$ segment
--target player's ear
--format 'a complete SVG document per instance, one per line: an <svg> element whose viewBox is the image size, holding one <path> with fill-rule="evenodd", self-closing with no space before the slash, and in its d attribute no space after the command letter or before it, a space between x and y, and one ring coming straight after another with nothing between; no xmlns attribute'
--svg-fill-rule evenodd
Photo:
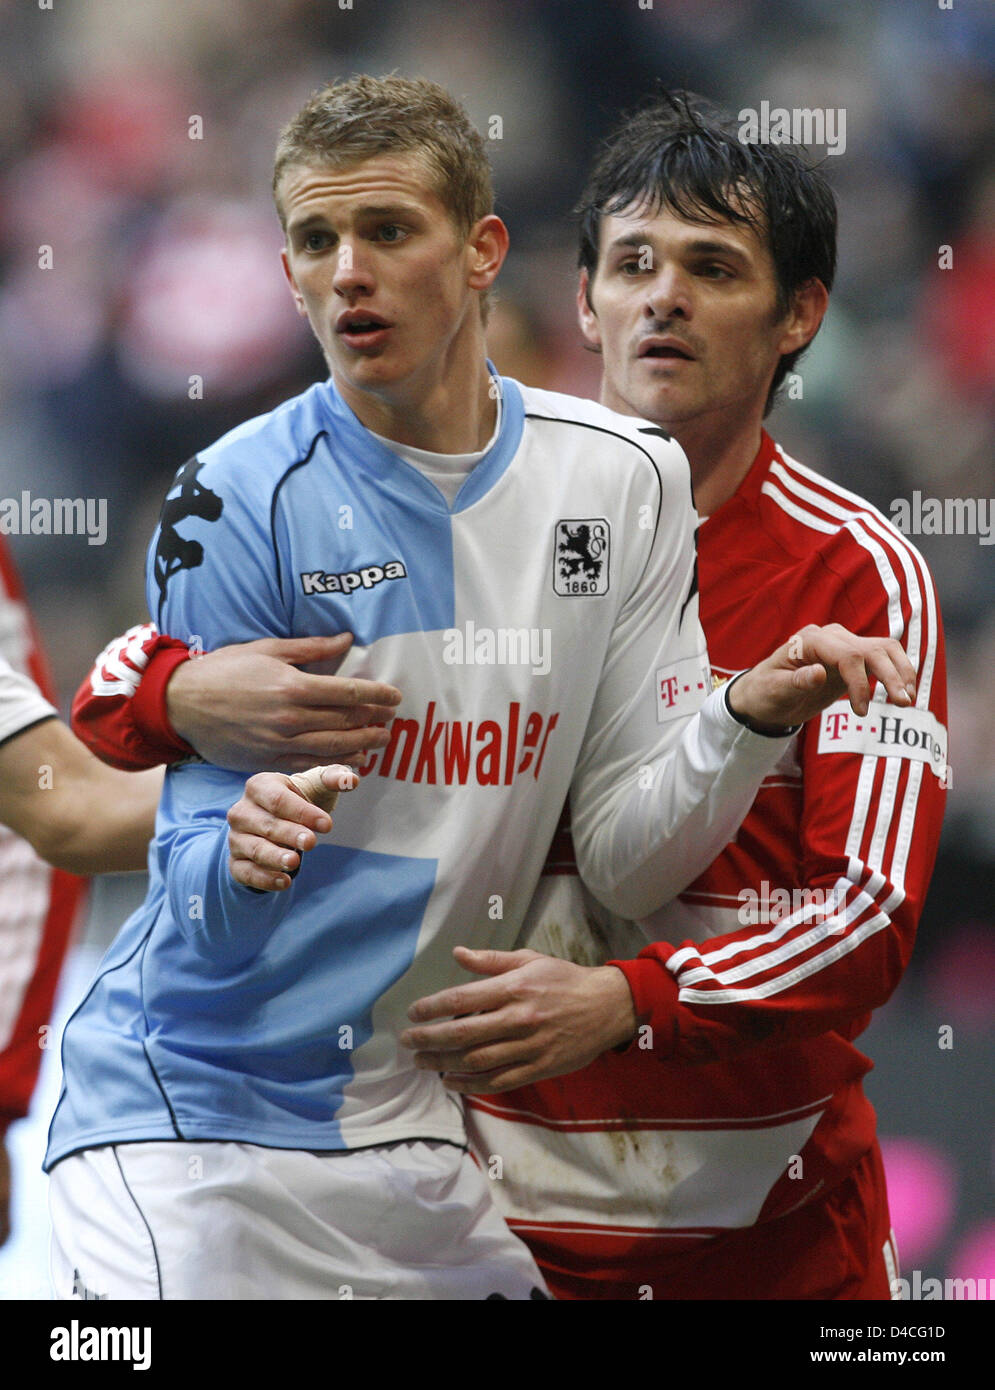
<svg viewBox="0 0 995 1390"><path fill-rule="evenodd" d="M578 320L583 334L590 347L600 350L602 346L598 321L590 300L590 283L587 268L583 267L580 272L577 295Z"/></svg>
<svg viewBox="0 0 995 1390"><path fill-rule="evenodd" d="M828 305L828 292L821 281L813 278L798 288L794 293L791 307L784 320L784 331L777 349L780 355L796 352L807 345L815 336L820 326Z"/></svg>
<svg viewBox="0 0 995 1390"><path fill-rule="evenodd" d="M298 313L306 317L306 309L303 297L300 292L290 266L286 248L282 247L280 253L281 263L293 297Z"/></svg>
<svg viewBox="0 0 995 1390"><path fill-rule="evenodd" d="M471 289L485 291L491 288L505 260L509 246L509 233L503 221L493 213L478 220L470 230L467 240L469 271L467 284Z"/></svg>

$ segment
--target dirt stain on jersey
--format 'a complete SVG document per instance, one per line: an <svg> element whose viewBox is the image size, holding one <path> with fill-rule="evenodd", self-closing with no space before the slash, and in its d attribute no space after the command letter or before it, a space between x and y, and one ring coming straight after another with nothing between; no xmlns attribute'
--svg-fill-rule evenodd
<svg viewBox="0 0 995 1390"><path fill-rule="evenodd" d="M614 1130L607 1133L612 1152L613 1166L626 1175L620 1177L619 1186L632 1192L634 1188L646 1199L648 1208L664 1214L670 1206L670 1195L683 1179L674 1160L674 1137L657 1131ZM630 1171L634 1165L639 1166L637 1174Z"/></svg>
<svg viewBox="0 0 995 1390"><path fill-rule="evenodd" d="M565 927L559 922L547 921L542 924L542 933L548 945L545 949L547 953L583 966L592 967L603 965L608 958L607 954L602 952L598 943L592 936L582 936L575 926ZM538 946L532 949L543 949Z"/></svg>

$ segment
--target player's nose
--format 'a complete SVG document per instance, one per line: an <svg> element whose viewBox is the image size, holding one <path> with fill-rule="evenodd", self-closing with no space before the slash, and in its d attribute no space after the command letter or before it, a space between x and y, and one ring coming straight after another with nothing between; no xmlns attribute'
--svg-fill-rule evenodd
<svg viewBox="0 0 995 1390"><path fill-rule="evenodd" d="M692 288L688 275L679 267L669 263L659 265L647 282L645 309L647 316L662 320L673 317L690 319L693 314Z"/></svg>
<svg viewBox="0 0 995 1390"><path fill-rule="evenodd" d="M374 285L372 270L364 254L362 246L352 240L342 239L337 250L336 267L333 282L333 287L337 293L347 296L360 292L372 292Z"/></svg>

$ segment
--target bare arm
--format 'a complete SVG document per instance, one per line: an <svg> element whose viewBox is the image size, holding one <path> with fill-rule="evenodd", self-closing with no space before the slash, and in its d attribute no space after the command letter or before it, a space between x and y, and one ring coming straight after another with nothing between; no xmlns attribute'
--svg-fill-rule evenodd
<svg viewBox="0 0 995 1390"><path fill-rule="evenodd" d="M33 726L0 747L0 820L29 841L40 855L55 866L81 875L144 869L162 783L162 769L132 774L108 768L93 756L60 720L53 718Z"/></svg>

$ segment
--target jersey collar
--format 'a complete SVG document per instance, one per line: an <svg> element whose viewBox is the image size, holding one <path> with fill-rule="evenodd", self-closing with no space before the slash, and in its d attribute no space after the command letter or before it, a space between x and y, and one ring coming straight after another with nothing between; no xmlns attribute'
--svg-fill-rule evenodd
<svg viewBox="0 0 995 1390"><path fill-rule="evenodd" d="M450 509L443 495L421 471L395 453L368 430L342 398L330 376L319 388L323 408L331 423L334 437L350 454L357 466L374 473L385 486L420 507L456 514L468 508L485 496L501 478L519 448L524 426L524 406L518 385L513 379L499 377L492 363L487 362L492 378L498 382L502 399L501 425L493 444L469 473Z"/></svg>

